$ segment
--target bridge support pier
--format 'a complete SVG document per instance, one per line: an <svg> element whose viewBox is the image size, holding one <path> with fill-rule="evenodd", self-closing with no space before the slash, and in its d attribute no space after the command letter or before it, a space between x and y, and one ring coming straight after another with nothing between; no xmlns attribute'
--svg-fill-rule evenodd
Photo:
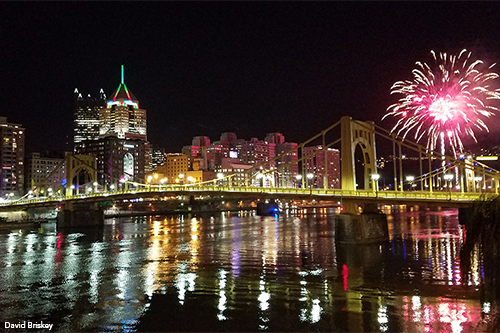
<svg viewBox="0 0 500 333"><path fill-rule="evenodd" d="M381 243L389 240L387 218L385 214L380 213L376 204L366 204L363 213L359 215L358 204L354 201L347 200L349 201L343 202L344 213L340 214L335 217L335 240L340 244L353 244L376 243Z"/></svg>
<svg viewBox="0 0 500 333"><path fill-rule="evenodd" d="M104 214L103 209L99 207L97 203L91 204L81 204L77 205L69 204L63 209L58 212L57 219L57 227L71 227L94 226L102 226L104 223Z"/></svg>
<svg viewBox="0 0 500 333"><path fill-rule="evenodd" d="M387 218L385 214L369 213L367 214L354 215L348 214L340 214L335 217L335 240L340 244L353 244L376 243L381 243L389 240Z"/></svg>
<svg viewBox="0 0 500 333"><path fill-rule="evenodd" d="M359 206L357 202L356 201L348 200L344 200L346 199L342 200L343 213L346 214L359 215L360 211L359 210Z"/></svg>

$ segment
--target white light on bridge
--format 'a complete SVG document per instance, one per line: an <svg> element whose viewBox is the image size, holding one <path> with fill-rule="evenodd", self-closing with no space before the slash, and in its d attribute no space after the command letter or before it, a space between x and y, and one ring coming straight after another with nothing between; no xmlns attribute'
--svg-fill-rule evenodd
<svg viewBox="0 0 500 333"><path fill-rule="evenodd" d="M453 179L453 174L445 174L443 177L445 180L450 181Z"/></svg>

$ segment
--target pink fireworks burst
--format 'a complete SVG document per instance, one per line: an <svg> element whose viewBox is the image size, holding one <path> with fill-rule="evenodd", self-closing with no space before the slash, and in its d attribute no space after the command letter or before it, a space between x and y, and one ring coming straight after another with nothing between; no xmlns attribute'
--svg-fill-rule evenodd
<svg viewBox="0 0 500 333"><path fill-rule="evenodd" d="M399 118L392 131L406 138L410 132L415 131L414 138L419 142L425 135L427 138L427 149L435 150L439 137L444 139L451 147L455 155L464 149L461 137L465 135L470 136L477 142L474 130L489 131L486 120L500 110L492 102L500 99L500 89L495 89L490 85L500 76L491 70L495 64L488 67L480 60L470 61L471 53L464 49L457 56L440 53L438 58L435 52L431 51L434 62L430 65L416 61L416 68L412 71L413 81L398 81L391 87L391 94L399 94L403 95L398 102L388 107L386 115L382 119L391 116Z"/></svg>

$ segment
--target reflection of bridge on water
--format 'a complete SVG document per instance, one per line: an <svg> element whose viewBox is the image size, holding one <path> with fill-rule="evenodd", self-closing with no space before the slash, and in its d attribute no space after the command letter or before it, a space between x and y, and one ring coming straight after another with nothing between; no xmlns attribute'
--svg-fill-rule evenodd
<svg viewBox="0 0 500 333"><path fill-rule="evenodd" d="M72 184L76 174L83 170L92 177L91 182L96 187L89 192L75 196L73 186L68 187L64 197L35 198L27 196L17 200L0 204L0 211L60 205L63 210L73 210L75 206L81 206L83 210L94 209L99 202L175 196L222 196L226 198L258 198L271 199L339 201L347 213L358 214L358 203L406 204L427 205L466 206L482 197L497 196L500 180L500 172L470 158L457 159L429 149L387 131L371 122L356 121L344 116L341 120L293 149L244 171L202 183L169 186L153 185L134 179L121 185L121 190L117 192L119 181L101 173L101 184L97 183L98 171L90 156L68 156L68 185ZM257 180L265 177L278 179L274 184L291 184L290 179L284 181L283 177L291 177L290 166L296 164L302 179L306 179L306 166L308 159L317 154L322 155L323 165L316 165L317 174L311 177L323 177L323 188L315 188L304 181L300 187L267 187L255 186ZM376 163L376 137L380 146L388 147L392 145L393 179L392 187L381 190L379 184L380 177ZM329 187L326 171L328 162L326 152L331 146L340 148L341 163L340 168L341 190ZM420 175L409 177L403 168L403 159L413 155ZM355 155L361 149L363 175L357 178ZM321 141L320 149L310 154L304 154L303 148ZM296 153L297 159L292 161L289 157Z"/></svg>

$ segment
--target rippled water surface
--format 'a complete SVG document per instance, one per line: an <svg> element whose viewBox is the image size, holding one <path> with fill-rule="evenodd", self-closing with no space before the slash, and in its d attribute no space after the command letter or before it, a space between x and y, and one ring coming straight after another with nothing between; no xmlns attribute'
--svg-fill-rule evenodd
<svg viewBox="0 0 500 333"><path fill-rule="evenodd" d="M482 322L490 317L490 303L481 299L478 287L482 278L480 261L476 260L470 273L472 284L465 287L461 280L459 253L464 231L458 220L456 211L432 212L411 212L389 216L390 243L383 245L335 246L334 213L324 209L301 214L272 217L260 217L247 213L225 213L203 216L165 216L110 219L102 229L72 229L56 230L55 224L44 224L41 229L0 228L0 331L7 323L40 322L54 324L53 330L74 332L91 331L260 331L417 332L472 332L485 330Z"/></svg>

